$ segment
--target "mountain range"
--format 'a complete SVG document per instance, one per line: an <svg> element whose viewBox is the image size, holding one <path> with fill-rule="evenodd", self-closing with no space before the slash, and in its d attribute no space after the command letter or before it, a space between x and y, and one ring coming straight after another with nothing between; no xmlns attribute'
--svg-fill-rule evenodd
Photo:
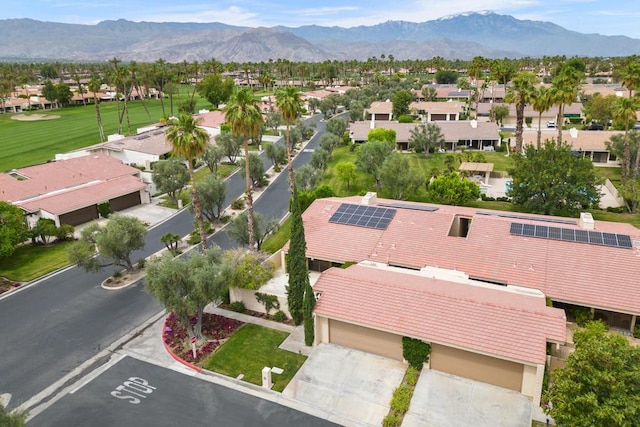
<svg viewBox="0 0 640 427"><path fill-rule="evenodd" d="M535 57L559 55L576 56L626 56L640 53L640 40L622 36L607 36L574 32L549 22L522 20L490 12L460 14L420 23L401 21L388 21L377 25L346 28L317 26L254 28L233 26L220 23L175 23L135 22L124 20L104 21L94 25L68 24L22 19L0 20L0 60L9 61L39 60L78 61L102 61L115 57L126 61L131 60L152 62L162 58L169 62L216 59L223 62L257 62L280 58L293 61L362 60L383 54L393 55L395 59L425 59L437 56L449 59L469 59L475 56L494 57Z"/></svg>

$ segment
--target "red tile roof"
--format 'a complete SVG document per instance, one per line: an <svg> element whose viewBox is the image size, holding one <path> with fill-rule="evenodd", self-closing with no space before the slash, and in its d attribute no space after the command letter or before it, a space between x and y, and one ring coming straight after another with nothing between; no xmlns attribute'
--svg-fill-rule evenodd
<svg viewBox="0 0 640 427"><path fill-rule="evenodd" d="M70 188L96 181L106 181L126 176L138 175L139 170L130 166L122 164L119 160L112 157L100 154L84 156L65 160L46 163L15 170L10 173L25 179L20 180L7 174L0 174L0 200L15 202Z"/></svg>
<svg viewBox="0 0 640 427"><path fill-rule="evenodd" d="M548 225L577 229L579 225L554 224L532 220L507 218L477 214L481 209L447 206L439 206L435 213L399 208L386 230L380 230L330 223L329 219L342 202L360 204L361 197L318 199L303 214L308 257L338 262L367 260L414 268L430 266L462 271L472 277L538 289L555 300L640 315L640 286L635 286L640 268L640 230L628 224L595 221L595 230L630 235L633 242L633 249L626 249L546 239L510 235L510 222L517 222ZM451 225L457 214L473 218L466 238L448 236ZM544 221L554 217L527 215ZM393 200L378 199L378 203L393 203Z"/></svg>
<svg viewBox="0 0 640 427"><path fill-rule="evenodd" d="M138 191L142 190L147 186L139 178L132 176L126 176L103 182L95 182L80 187L76 187L60 193L52 194L17 204L26 210L31 212L43 210L55 215L59 215L85 207L105 202L110 199L122 196Z"/></svg>
<svg viewBox="0 0 640 427"><path fill-rule="evenodd" d="M534 364L545 364L546 342L564 342L566 337L566 320L564 311L546 306L544 298L540 295L533 296L504 287L492 288L485 285L452 282L423 276L419 273L373 266L355 265L345 269L333 268L324 272L313 287L321 293L315 309L316 314L445 345Z"/></svg>
<svg viewBox="0 0 640 427"><path fill-rule="evenodd" d="M210 112L199 114L194 115L194 118L203 120L199 124L199 126L213 128L217 128L225 122L225 116L224 112L220 111L210 111Z"/></svg>

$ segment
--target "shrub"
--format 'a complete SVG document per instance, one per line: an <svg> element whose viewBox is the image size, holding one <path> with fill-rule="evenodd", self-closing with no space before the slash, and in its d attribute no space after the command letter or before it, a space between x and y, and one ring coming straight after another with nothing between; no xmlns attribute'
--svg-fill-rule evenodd
<svg viewBox="0 0 640 427"><path fill-rule="evenodd" d="M411 116L407 115L402 115L398 117L398 122L401 123L412 123L414 120L415 119Z"/></svg>
<svg viewBox="0 0 640 427"><path fill-rule="evenodd" d="M243 198L240 198L233 200L231 204L231 208L234 210L240 210L244 209L245 205L245 201Z"/></svg>
<svg viewBox="0 0 640 427"><path fill-rule="evenodd" d="M236 312L241 313L245 312L246 310L245 304L241 301L234 301L229 304L229 306L231 310Z"/></svg>
<svg viewBox="0 0 640 427"><path fill-rule="evenodd" d="M583 307L576 307L571 310L571 314L572 314L577 324L581 327L585 327L587 323L593 319L593 314L589 308Z"/></svg>
<svg viewBox="0 0 640 427"><path fill-rule="evenodd" d="M418 377L419 379L420 372L413 367L409 366L405 374L405 380L406 384L412 387L414 387L417 383Z"/></svg>
<svg viewBox="0 0 640 427"><path fill-rule="evenodd" d="M112 273L112 277L117 279L118 278L122 277L122 271L118 270L117 270Z"/></svg>
<svg viewBox="0 0 640 427"><path fill-rule="evenodd" d="M281 323L286 321L287 320L287 316L286 315L283 311L279 310L273 316L273 320Z"/></svg>
<svg viewBox="0 0 640 427"><path fill-rule="evenodd" d="M383 420L383 427L399 427L401 424L401 419L398 415L394 414L388 414Z"/></svg>
<svg viewBox="0 0 640 427"><path fill-rule="evenodd" d="M408 363L418 371L422 370L423 365L428 359L431 349L430 345L420 340L407 337L402 337L403 355L404 359L408 361Z"/></svg>
<svg viewBox="0 0 640 427"><path fill-rule="evenodd" d="M624 213L625 211L625 209L621 207L610 207L612 206L606 208L607 213L608 212L617 213Z"/></svg>
<svg viewBox="0 0 640 427"><path fill-rule="evenodd" d="M98 204L98 211L101 217L106 218L108 218L111 212L110 206L108 202L103 202L105 203Z"/></svg>
<svg viewBox="0 0 640 427"><path fill-rule="evenodd" d="M146 264L146 259L144 258L142 258L137 261L137 268L140 269L144 269L144 268Z"/></svg>
<svg viewBox="0 0 640 427"><path fill-rule="evenodd" d="M633 334L634 338L636 338L640 339L640 326L636 326L634 329Z"/></svg>
<svg viewBox="0 0 640 427"><path fill-rule="evenodd" d="M399 412L403 414L408 411L413 393L413 390L405 385L402 384L394 390L390 406L393 411Z"/></svg>

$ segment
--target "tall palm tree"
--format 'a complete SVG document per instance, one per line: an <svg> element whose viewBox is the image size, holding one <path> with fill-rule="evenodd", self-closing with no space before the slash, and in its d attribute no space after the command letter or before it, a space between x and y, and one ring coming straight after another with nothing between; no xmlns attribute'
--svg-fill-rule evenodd
<svg viewBox="0 0 640 427"><path fill-rule="evenodd" d="M172 145L172 154L186 159L190 178L194 214L198 227L203 251L207 250L207 236L202 215L202 209L195 183L194 171L193 166L194 160L203 155L207 148L209 141L209 134L203 129L197 126L202 119L196 119L192 116L188 114L181 114L179 118L171 120L168 128L166 132L166 138Z"/></svg>
<svg viewBox="0 0 640 427"><path fill-rule="evenodd" d="M293 86L287 86L276 91L276 105L282 116L282 117L286 124L286 131L285 135L287 154L289 182L290 191L293 196L294 189L294 174L291 156L290 133L290 126L298 117L301 111L301 105L302 101L300 96L300 92Z"/></svg>
<svg viewBox="0 0 640 427"><path fill-rule="evenodd" d="M537 144L537 149L539 149L541 145L541 133L542 135L541 122L542 114L551 108L553 103L552 104L551 92L549 88L542 86L537 89L533 95L531 102L532 107L538 114Z"/></svg>
<svg viewBox="0 0 640 427"><path fill-rule="evenodd" d="M105 141L105 137L102 123L101 118L99 103L99 99L96 94L100 91L101 86L101 82L96 78L92 78L88 83L88 89L93 93L97 122L100 134L101 142Z"/></svg>
<svg viewBox="0 0 640 427"><path fill-rule="evenodd" d="M634 90L640 86L640 63L636 61L631 61L621 70L620 74L619 79L623 87L627 88L629 92L629 97L631 97Z"/></svg>
<svg viewBox="0 0 640 427"><path fill-rule="evenodd" d="M570 66L564 64L560 66L559 71L552 81L551 95L553 104L559 106L556 124L558 135L558 144L562 144L562 134L564 122L564 106L574 102L578 94L583 73Z"/></svg>
<svg viewBox="0 0 640 427"><path fill-rule="evenodd" d="M254 250L254 227L253 208L252 185L250 174L248 140L259 134L263 122L263 118L260 110L254 100L251 88L236 88L225 108L225 119L229 123L233 136L243 136L244 149L245 171L247 203L248 232L249 238L249 246L250 250Z"/></svg>
<svg viewBox="0 0 640 427"><path fill-rule="evenodd" d="M638 100L633 97L616 98L612 113L615 120L624 122L625 126L625 131L623 139L623 153L621 177L623 183L633 176L637 178L640 165L637 160L640 156L636 155L636 161L634 165L633 174L631 174L630 153L630 147L628 139L628 135L630 124L631 123L636 121L636 112L640 106Z"/></svg>
<svg viewBox="0 0 640 427"><path fill-rule="evenodd" d="M524 111L526 104L531 102L533 94L535 90L536 78L533 73L524 71L518 73L514 78L510 87L508 87L505 99L506 102L515 104L516 114L516 127L515 131L516 147L516 153L522 153L524 118Z"/></svg>

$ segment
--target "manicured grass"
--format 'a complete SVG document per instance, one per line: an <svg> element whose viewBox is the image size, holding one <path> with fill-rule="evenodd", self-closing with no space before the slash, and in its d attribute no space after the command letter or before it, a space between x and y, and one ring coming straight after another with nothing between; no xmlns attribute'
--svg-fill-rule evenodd
<svg viewBox="0 0 640 427"><path fill-rule="evenodd" d="M277 348L288 335L286 332L269 329L256 325L246 324L233 335L203 364L205 368L234 378L241 374L244 374L243 380L261 386L261 371L266 366L283 368L283 374L272 374L273 390L281 393L307 358L304 356Z"/></svg>
<svg viewBox="0 0 640 427"><path fill-rule="evenodd" d="M285 243L289 240L291 231L291 217L288 217L281 225L279 229L274 233L269 236L263 243L261 247L261 250L267 253L272 254L274 253L283 247Z"/></svg>
<svg viewBox="0 0 640 427"><path fill-rule="evenodd" d="M621 167L595 167L596 174L604 179L609 179L616 188L619 188L621 184Z"/></svg>
<svg viewBox="0 0 640 427"><path fill-rule="evenodd" d="M28 282L69 264L66 249L74 242L62 242L57 244L48 246L31 245L31 244L18 247L14 253L9 257L2 260L0 264L0 275L14 281L21 282Z"/></svg>
<svg viewBox="0 0 640 427"><path fill-rule="evenodd" d="M61 153L95 144L100 142L94 105L76 106L52 110L27 112L23 114L43 114L60 116L60 118L51 120L21 121L11 119L15 114L0 114L0 139L2 146L0 153L0 171L41 163L54 158L56 153ZM158 122L163 115L160 100L145 100L144 103L149 111L148 115L140 101L129 101L129 119L131 127L131 133L135 133L137 128ZM116 102L100 103L100 111L105 135L117 133L118 123ZM196 96L196 110L208 107L206 100ZM164 103L166 115L170 114L169 100L165 99ZM123 133L128 134L126 116L123 120ZM178 114L177 109L178 98L174 96L174 114ZM121 110L124 105L120 103Z"/></svg>

